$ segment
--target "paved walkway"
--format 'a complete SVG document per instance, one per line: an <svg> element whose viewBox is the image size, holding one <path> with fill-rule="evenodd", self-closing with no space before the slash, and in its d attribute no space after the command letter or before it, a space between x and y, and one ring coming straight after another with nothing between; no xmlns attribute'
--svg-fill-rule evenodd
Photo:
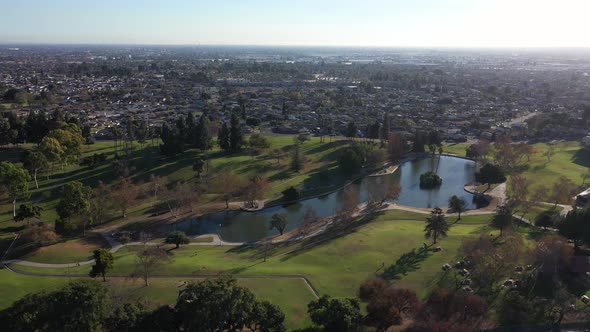
<svg viewBox="0 0 590 332"><path fill-rule="evenodd" d="M32 267L45 268L63 268L74 267L93 264L94 260L90 260L78 262L58 264L42 263L27 261L25 260L14 259L10 260L4 260L0 263L5 264L13 264ZM161 246L166 244L159 242L132 242L124 244L117 241L111 236L110 232L102 232L100 233L109 244L111 253L114 253L126 246L136 246L140 245L157 246ZM214 241L208 242L192 242L186 245L191 246L240 246L246 244L242 242L230 242L224 241L216 234L203 234L190 239L195 239L212 237Z"/></svg>

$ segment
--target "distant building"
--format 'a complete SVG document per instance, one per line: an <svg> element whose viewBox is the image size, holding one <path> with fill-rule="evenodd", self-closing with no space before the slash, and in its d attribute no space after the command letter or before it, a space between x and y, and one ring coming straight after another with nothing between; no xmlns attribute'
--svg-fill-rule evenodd
<svg viewBox="0 0 590 332"><path fill-rule="evenodd" d="M590 135L589 135L585 137L584 136L582 143L583 141L584 148L588 150L590 150Z"/></svg>

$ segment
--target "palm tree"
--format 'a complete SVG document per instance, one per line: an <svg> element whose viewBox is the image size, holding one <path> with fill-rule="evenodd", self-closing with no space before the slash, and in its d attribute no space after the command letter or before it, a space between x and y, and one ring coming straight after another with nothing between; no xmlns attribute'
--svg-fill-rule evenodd
<svg viewBox="0 0 590 332"><path fill-rule="evenodd" d="M437 242L437 238L442 237L446 237L450 226L446 219L446 217L440 208L437 207L432 210L430 217L426 218L426 225L424 229L426 239L432 238L435 245Z"/></svg>

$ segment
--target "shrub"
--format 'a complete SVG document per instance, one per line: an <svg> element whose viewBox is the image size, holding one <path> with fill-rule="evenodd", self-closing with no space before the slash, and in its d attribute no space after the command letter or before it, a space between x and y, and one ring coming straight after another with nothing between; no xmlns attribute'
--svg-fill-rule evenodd
<svg viewBox="0 0 590 332"><path fill-rule="evenodd" d="M433 172L428 172L421 175L420 176L420 188L425 189L431 189L440 186L442 183L442 178L435 173Z"/></svg>
<svg viewBox="0 0 590 332"><path fill-rule="evenodd" d="M301 194L297 189L292 186L287 189L283 191L282 192L284 199L288 201L292 201L297 200L300 198Z"/></svg>

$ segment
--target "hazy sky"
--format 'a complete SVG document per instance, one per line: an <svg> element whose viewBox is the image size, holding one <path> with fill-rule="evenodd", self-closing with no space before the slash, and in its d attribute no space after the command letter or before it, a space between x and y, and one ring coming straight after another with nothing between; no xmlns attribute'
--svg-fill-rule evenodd
<svg viewBox="0 0 590 332"><path fill-rule="evenodd" d="M132 0L0 0L0 43L116 43L149 44L218 44L392 46L524 47L590 47L590 0L324 0Z"/></svg>

